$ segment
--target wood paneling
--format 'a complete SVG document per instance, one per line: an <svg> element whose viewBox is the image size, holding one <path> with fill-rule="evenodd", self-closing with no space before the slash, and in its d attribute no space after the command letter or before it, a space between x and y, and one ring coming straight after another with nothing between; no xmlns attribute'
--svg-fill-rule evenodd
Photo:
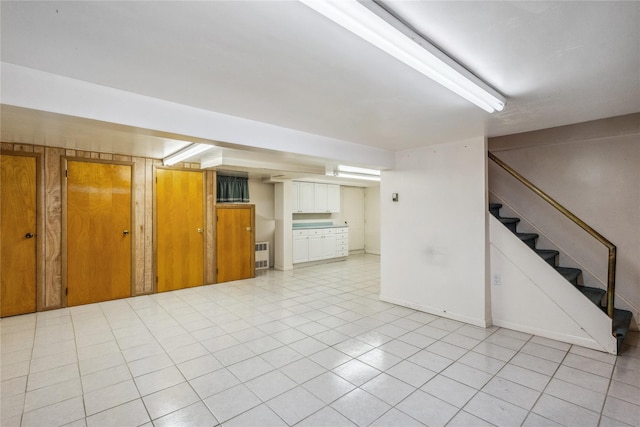
<svg viewBox="0 0 640 427"><path fill-rule="evenodd" d="M216 282L216 259L215 255L216 235L216 229L215 212L214 208L216 199L216 171L205 171L206 189L205 188L206 197L206 222L207 226L206 230L205 257L205 283L211 284Z"/></svg>
<svg viewBox="0 0 640 427"><path fill-rule="evenodd" d="M1 181L0 190L0 203L1 208L0 231L1 252L0 263L0 317L36 312L37 257L37 167L36 157L30 156L17 156L2 154L0 158Z"/></svg>
<svg viewBox="0 0 640 427"><path fill-rule="evenodd" d="M51 308L60 307L62 302L62 263L61 250L62 230L61 175L61 158L66 150L58 148L46 148L45 153L45 264L44 308Z"/></svg>
<svg viewBox="0 0 640 427"><path fill-rule="evenodd" d="M146 293L145 286L145 235L146 231L145 212L145 159L141 158L132 158L133 164L134 184L134 224L135 232L133 236L135 252L137 255L134 261L134 284L135 294L138 295Z"/></svg>
<svg viewBox="0 0 640 427"><path fill-rule="evenodd" d="M111 158L116 161L133 163L134 176L133 180L135 204L133 214L133 241L134 250L133 271L134 285L132 290L133 294L148 294L154 292L155 275L153 261L153 167L162 165L161 160L87 151L1 142L1 150L39 153L42 157L38 167L39 175L39 228L38 235L45 237L38 240L38 293L37 310L47 310L64 306L62 275L62 182L62 160L63 156L88 159ZM205 254L206 264L206 283L215 283L215 225L213 213L215 196L215 171L207 171L207 218ZM200 165L195 162L175 167L183 166L189 169L199 170Z"/></svg>
<svg viewBox="0 0 640 427"><path fill-rule="evenodd" d="M71 306L104 301L131 296L132 224L132 170L131 165L68 160L67 165L66 218L67 304Z"/></svg>

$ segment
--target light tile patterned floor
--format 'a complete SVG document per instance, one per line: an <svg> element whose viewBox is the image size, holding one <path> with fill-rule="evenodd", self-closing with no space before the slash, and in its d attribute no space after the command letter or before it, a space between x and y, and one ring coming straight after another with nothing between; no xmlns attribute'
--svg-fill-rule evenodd
<svg viewBox="0 0 640 427"><path fill-rule="evenodd" d="M287 272L263 271L255 279L1 319L1 426L131 426L144 425L167 426L287 426L413 426L551 426L555 425L608 426L640 425L640 351L638 333L630 335L622 357L614 356L497 327L483 329L379 301L379 257L354 254L349 260Z"/></svg>

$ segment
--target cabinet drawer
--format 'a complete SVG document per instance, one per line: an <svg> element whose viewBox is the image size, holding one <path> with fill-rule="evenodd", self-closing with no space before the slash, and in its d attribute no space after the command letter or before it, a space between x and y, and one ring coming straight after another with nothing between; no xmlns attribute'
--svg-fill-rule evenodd
<svg viewBox="0 0 640 427"><path fill-rule="evenodd" d="M309 229L308 231L308 235L311 236L321 236L322 234L322 229Z"/></svg>
<svg viewBox="0 0 640 427"><path fill-rule="evenodd" d="M308 236L308 230L293 230L293 235L294 237L301 236Z"/></svg>
<svg viewBox="0 0 640 427"><path fill-rule="evenodd" d="M336 233L343 234L347 234L348 232L348 228L346 227L338 227L340 228L336 228Z"/></svg>
<svg viewBox="0 0 640 427"><path fill-rule="evenodd" d="M335 234L336 230L335 228L324 228L326 229L322 229L322 234L325 235L330 235Z"/></svg>

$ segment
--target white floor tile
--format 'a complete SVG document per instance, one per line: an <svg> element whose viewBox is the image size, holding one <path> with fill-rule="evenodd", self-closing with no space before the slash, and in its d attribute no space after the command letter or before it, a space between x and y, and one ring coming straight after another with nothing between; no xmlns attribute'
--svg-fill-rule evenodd
<svg viewBox="0 0 640 427"><path fill-rule="evenodd" d="M331 404L331 407L354 423L359 426L369 425L390 409L391 406L372 395L360 389L356 389Z"/></svg>
<svg viewBox="0 0 640 427"><path fill-rule="evenodd" d="M27 427L33 426L36 427L59 426L67 424L85 418L85 413L83 405L83 401L81 397L76 397L71 399L67 400L29 412L24 413L22 420L22 426Z"/></svg>
<svg viewBox="0 0 640 427"><path fill-rule="evenodd" d="M203 402L200 401L154 420L153 424L155 427L194 426L214 426L219 423Z"/></svg>
<svg viewBox="0 0 640 427"><path fill-rule="evenodd" d="M416 390L416 388L385 373L382 373L361 386L360 388L375 396L384 402L392 406L394 406Z"/></svg>
<svg viewBox="0 0 640 427"><path fill-rule="evenodd" d="M143 403L139 398L130 402L123 404L88 417L86 421L88 427L100 427L109 425L118 426L138 426L150 421L149 417Z"/></svg>
<svg viewBox="0 0 640 427"><path fill-rule="evenodd" d="M469 413L498 426L503 426L507 427L520 425L526 418L528 411L524 409L482 392L477 394L465 405L464 410Z"/></svg>
<svg viewBox="0 0 640 427"><path fill-rule="evenodd" d="M289 425L293 425L324 407L326 404L302 387L297 387L276 397L267 402L268 406L282 419Z"/></svg>
<svg viewBox="0 0 640 427"><path fill-rule="evenodd" d="M153 427L173 425L270 425L333 426L374 425L381 426L442 425L457 426L512 425L534 426L581 425L620 426L637 425L640 389L640 334L630 333L619 357L499 327L482 328L379 301L379 256L351 255L347 261L309 267L292 271L261 271L252 279L7 318L0 320L0 387L2 426L35 425L66 425L70 427L120 424Z"/></svg>
<svg viewBox="0 0 640 427"><path fill-rule="evenodd" d="M143 401L152 420L156 419L197 402L199 400L198 396L189 385L188 383L181 383L181 384L168 388L147 396L143 397Z"/></svg>
<svg viewBox="0 0 640 427"><path fill-rule="evenodd" d="M438 427L446 425L458 411L458 408L432 396L420 390L418 390L411 395L396 406L397 409L428 426Z"/></svg>
<svg viewBox="0 0 640 427"><path fill-rule="evenodd" d="M459 408L462 408L477 392L477 390L473 388L451 379L441 375L435 377L421 388L422 391L426 392L435 397Z"/></svg>

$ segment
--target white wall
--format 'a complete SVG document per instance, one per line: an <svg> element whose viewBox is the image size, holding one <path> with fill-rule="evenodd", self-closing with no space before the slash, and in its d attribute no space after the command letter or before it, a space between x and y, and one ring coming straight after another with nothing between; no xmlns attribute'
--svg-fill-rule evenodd
<svg viewBox="0 0 640 427"><path fill-rule="evenodd" d="M347 223L349 227L349 251L364 251L365 247L365 195L364 188L360 187L345 186L341 186L341 211L342 221Z"/></svg>
<svg viewBox="0 0 640 427"><path fill-rule="evenodd" d="M387 301L481 326L489 325L491 321L488 278L487 179L486 139L481 136L473 139L400 152L396 156L396 169L382 173L381 188L381 299ZM390 194L399 192L399 202L392 202Z"/></svg>
<svg viewBox="0 0 640 427"><path fill-rule="evenodd" d="M269 265L273 267L274 263L275 225L274 187L274 184L264 184L261 180L252 178L248 180L249 188L250 203L255 205L255 236L256 242L266 241L270 243L270 258Z"/></svg>
<svg viewBox="0 0 640 427"><path fill-rule="evenodd" d="M366 187L365 192L365 253L374 254L380 255L380 234L381 230L380 213L380 189L379 185L374 187Z"/></svg>
<svg viewBox="0 0 640 427"><path fill-rule="evenodd" d="M616 306L633 311L637 323L640 317L640 218L640 119L640 113L575 125L489 139L490 148L496 155L582 219L617 246ZM560 265L582 268L586 285L606 288L608 252L606 248L534 195L490 161L489 174L491 192L505 202L530 224L531 230L542 234L539 247L557 248L561 252ZM523 224L521 230L526 231L527 224Z"/></svg>
<svg viewBox="0 0 640 427"><path fill-rule="evenodd" d="M490 249L492 284L491 288L492 316L494 325L616 354L616 340L611 333L611 321L607 315L586 298L571 284L496 219L490 216Z"/></svg>

